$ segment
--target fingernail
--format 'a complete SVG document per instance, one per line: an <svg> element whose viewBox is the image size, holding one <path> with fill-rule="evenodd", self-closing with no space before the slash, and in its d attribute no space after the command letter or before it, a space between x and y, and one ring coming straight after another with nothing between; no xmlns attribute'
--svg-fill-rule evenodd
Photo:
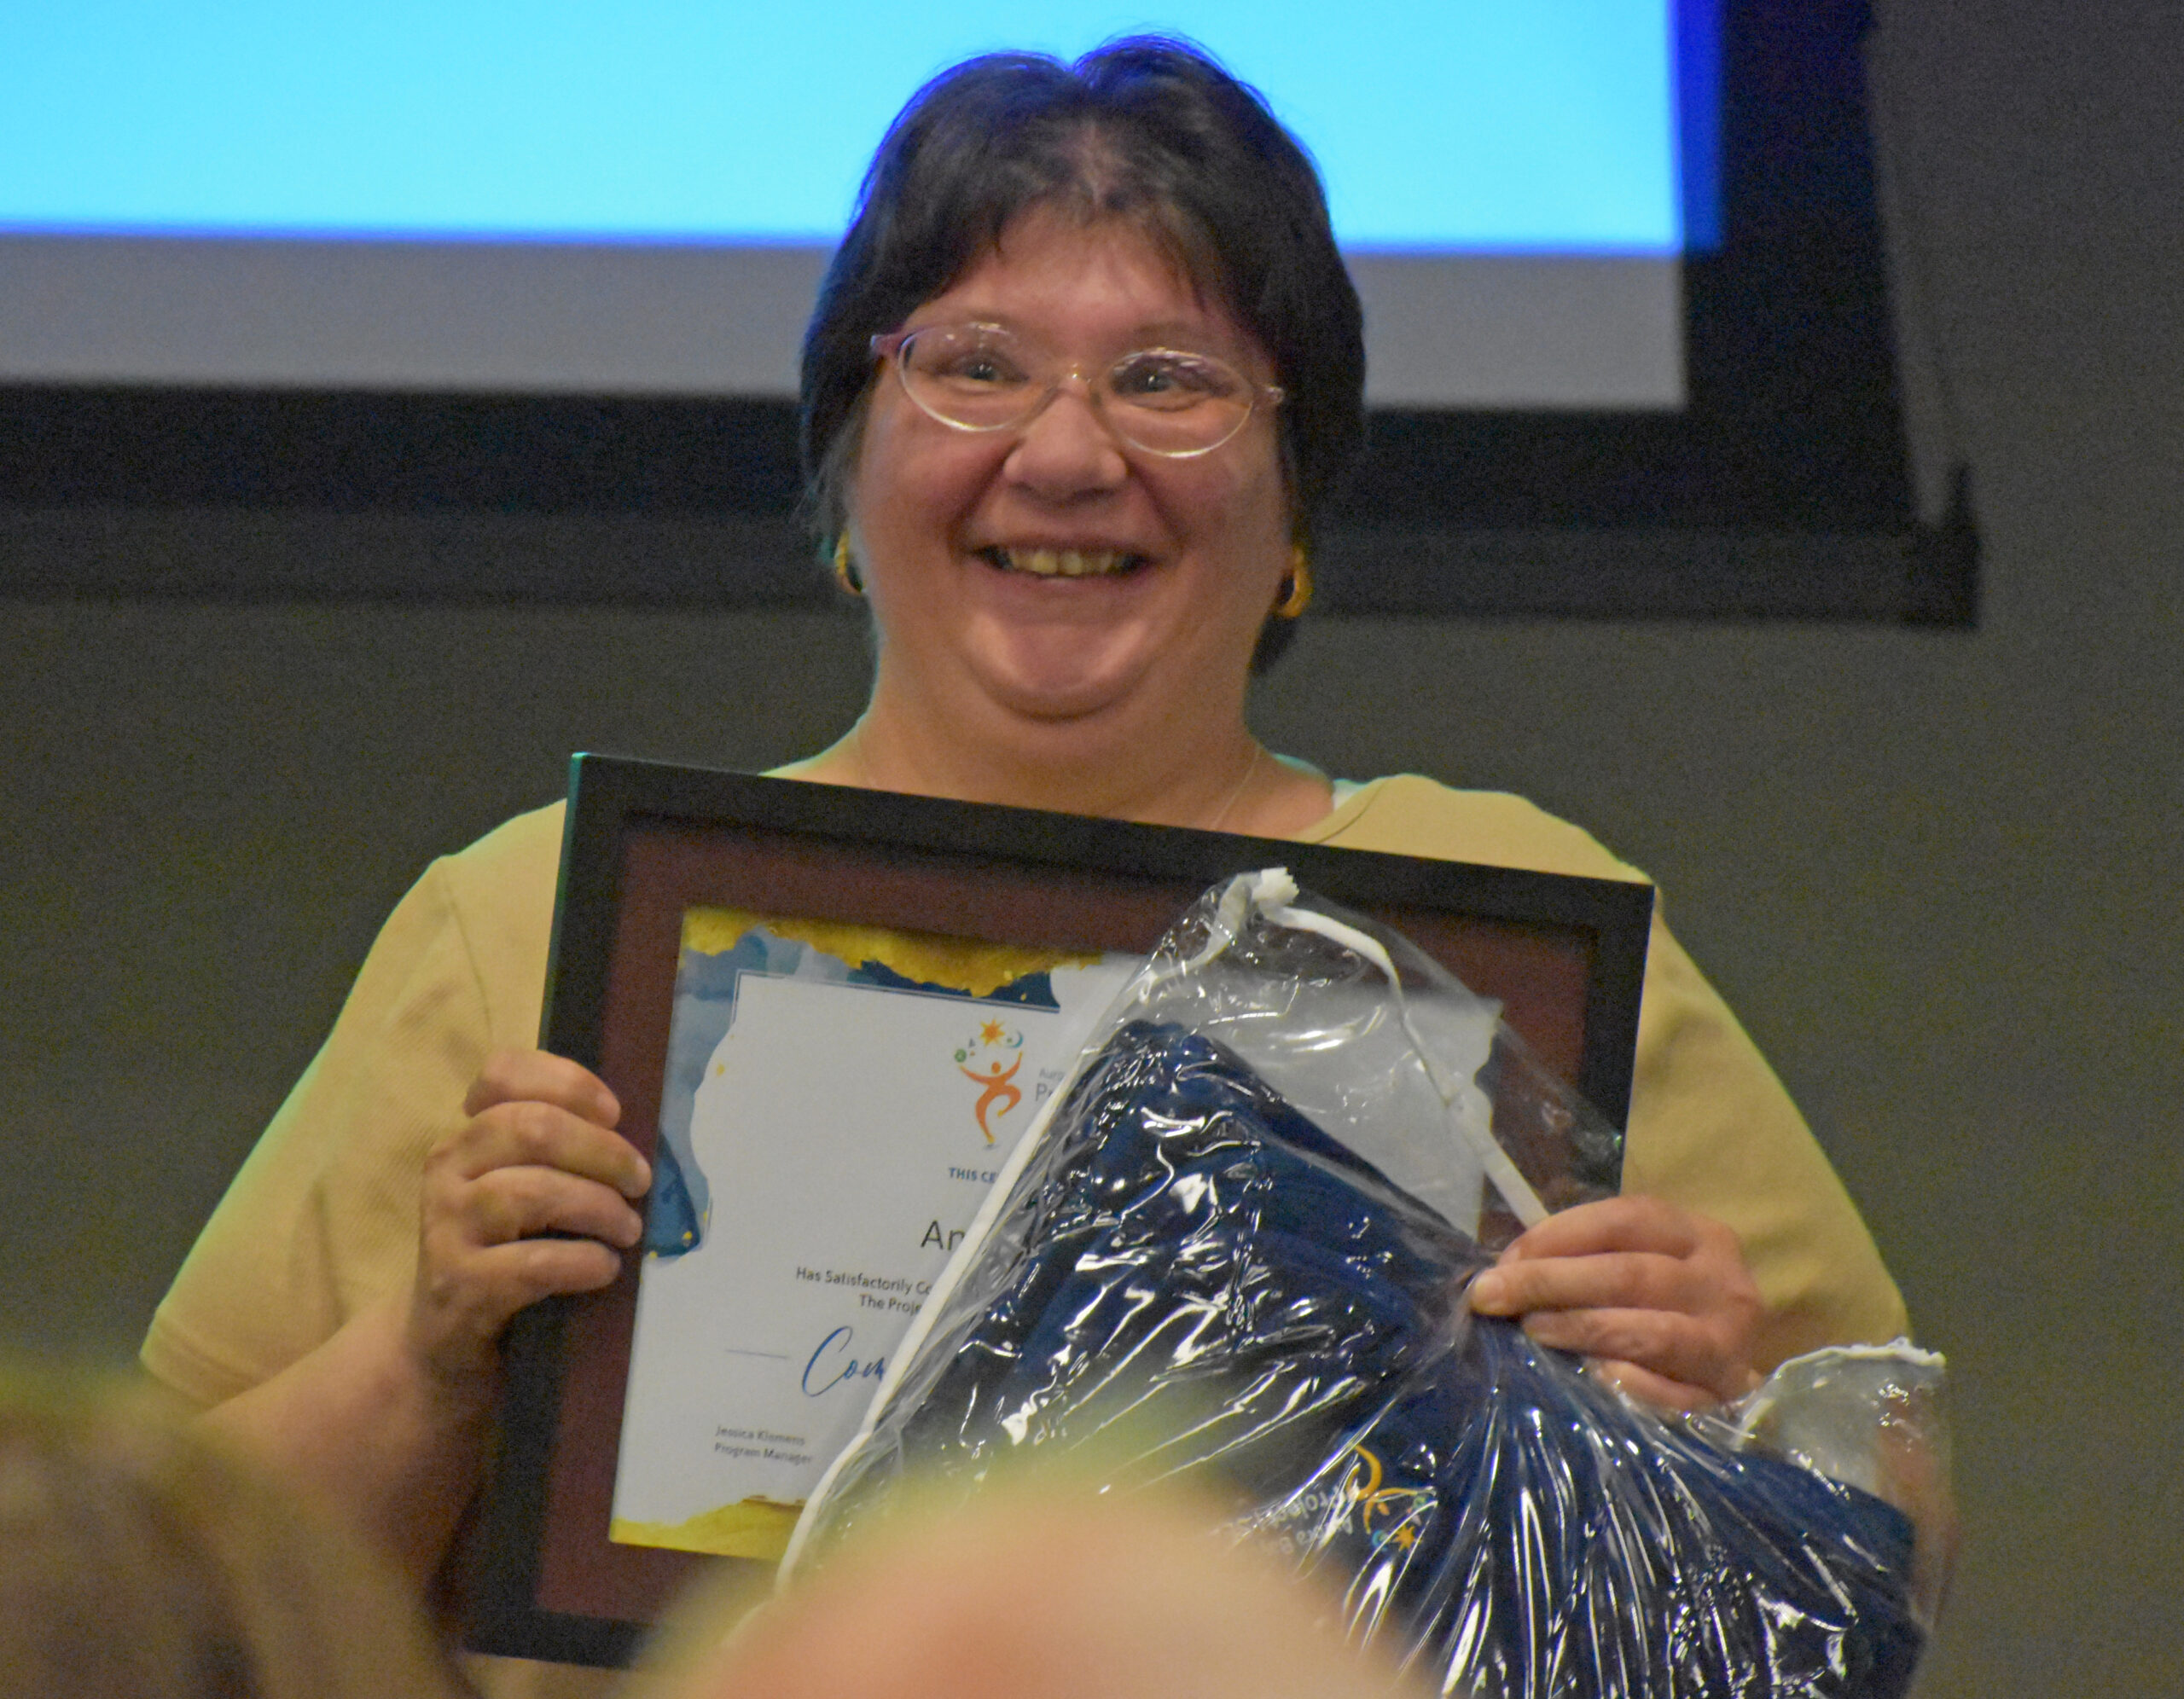
<svg viewBox="0 0 2184 1699"><path fill-rule="evenodd" d="M1490 1310L1505 1304L1507 1298L1507 1279L1498 1273L1490 1270L1480 1274L1474 1280L1472 1286L1472 1308Z"/></svg>

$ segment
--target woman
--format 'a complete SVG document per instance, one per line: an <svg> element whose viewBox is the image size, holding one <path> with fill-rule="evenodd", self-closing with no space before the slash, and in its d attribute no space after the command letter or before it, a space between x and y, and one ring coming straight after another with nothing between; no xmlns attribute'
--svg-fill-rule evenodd
<svg viewBox="0 0 2184 1699"><path fill-rule="evenodd" d="M870 704L841 742L790 771L800 778L1606 876L1636 878L1578 831L1520 802L1402 778L1344 790L1253 740L1243 717L1249 672L1309 601L1311 522L1362 433L1360 317L1310 164L1252 94L1188 49L1139 41L1108 47L1073 67L1014 55L972 61L924 90L889 132L816 308L803 368L806 467L844 587L868 601L878 641ZM607 1284L636 1235L646 1165L615 1134L612 1093L574 1064L524 1048L537 1029L560 816L547 809L435 866L390 920L332 1037L235 1185L157 1319L144 1355L155 1374L219 1409L215 1419L337 1489L421 1574L430 1571L474 1482L503 1325L526 1303ZM1757 1369L1808 1344L1899 1331L1902 1306L1846 1198L1771 1075L1671 938L1657 930L1647 977L1623 1197L1565 1214L1531 1232L1478 1290L1479 1308L1523 1315L1540 1338L1606 1360L1634 1390L1674 1406L1735 1395Z"/></svg>

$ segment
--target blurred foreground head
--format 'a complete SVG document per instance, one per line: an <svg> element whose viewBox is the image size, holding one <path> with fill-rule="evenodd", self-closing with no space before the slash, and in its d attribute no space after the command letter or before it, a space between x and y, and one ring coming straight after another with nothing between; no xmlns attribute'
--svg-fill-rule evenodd
<svg viewBox="0 0 2184 1699"><path fill-rule="evenodd" d="M135 1394L73 1383L0 1365L0 1693L105 1699L447 1699L457 1690L417 1611L376 1561L313 1507L299 1505Z"/></svg>
<svg viewBox="0 0 2184 1699"><path fill-rule="evenodd" d="M1306 1585L1266 1552L1235 1545L1193 1507L1134 1497L1119 1501L1057 1491L1005 1490L941 1516L906 1511L861 1543L854 1543L746 1621L723 1646L659 1691L666 1699L1424 1699L1384 1661L1345 1643L1337 1601Z"/></svg>

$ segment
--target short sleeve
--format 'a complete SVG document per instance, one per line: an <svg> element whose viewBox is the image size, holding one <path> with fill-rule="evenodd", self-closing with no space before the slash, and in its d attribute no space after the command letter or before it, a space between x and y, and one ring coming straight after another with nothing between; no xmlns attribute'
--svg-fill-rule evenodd
<svg viewBox="0 0 2184 1699"><path fill-rule="evenodd" d="M421 1172L425 1155L461 1123L462 1099L486 1056L497 1047L535 1043L558 841L558 809L515 821L461 855L433 862L385 923L328 1038L258 1141L195 1244L156 1313L141 1354L153 1376L199 1404L215 1403L263 1382L322 1342L355 1313L414 1278Z"/></svg>
<svg viewBox="0 0 2184 1699"><path fill-rule="evenodd" d="M1624 1191L1662 1197L1722 1221L1737 1232L1768 1308L1756 1353L1763 1367L1825 1344L1889 1341L1907 1332L1904 1304L1853 1203L1774 1070L1665 925L1656 908L1645 979L1623 1180Z"/></svg>

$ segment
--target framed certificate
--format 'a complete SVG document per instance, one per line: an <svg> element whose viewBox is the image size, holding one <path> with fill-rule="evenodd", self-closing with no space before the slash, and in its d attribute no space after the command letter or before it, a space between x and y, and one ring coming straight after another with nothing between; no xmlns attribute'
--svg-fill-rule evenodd
<svg viewBox="0 0 2184 1699"><path fill-rule="evenodd" d="M880 1372L1013 1146L1150 949L1192 899L1227 875L1279 864L1304 887L1397 927L1502 1012L1536 1055L1620 1126L1627 1109L1653 891L1647 886L579 756L573 765L542 1044L597 1071L623 1104L622 1131L653 1163L643 1240L610 1289L527 1310L510 1331L499 1450L462 1575L471 1645L485 1652L603 1665L624 1664L665 1602L704 1565L764 1566L780 1554L804 1496L856 1429Z"/></svg>

